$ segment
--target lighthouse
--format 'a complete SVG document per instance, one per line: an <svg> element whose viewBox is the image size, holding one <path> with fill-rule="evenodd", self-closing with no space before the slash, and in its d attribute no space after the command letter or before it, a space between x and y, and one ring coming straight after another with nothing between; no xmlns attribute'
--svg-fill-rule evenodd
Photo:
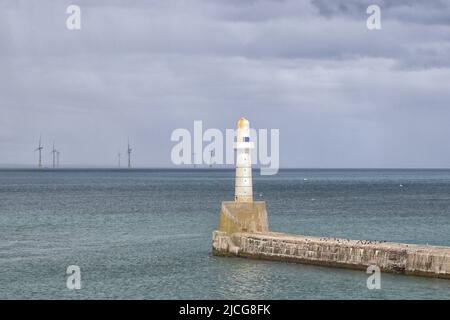
<svg viewBox="0 0 450 320"><path fill-rule="evenodd" d="M251 149L254 149L253 143L250 138L250 125L248 120L244 118L240 118L237 124L237 130L235 147L236 151L236 167L235 190L235 202L253 202L252 176L252 172Z"/></svg>
<svg viewBox="0 0 450 320"><path fill-rule="evenodd" d="M213 249L216 254L221 254L224 248L233 251L240 249L233 244L230 235L241 232L268 232L268 223L266 205L265 201L253 201L252 168L251 152L254 147L250 134L250 125L248 119L242 118L237 122L236 139L234 146L236 150L236 163L235 194L234 201L222 201L220 212L220 219L218 229L213 232Z"/></svg>

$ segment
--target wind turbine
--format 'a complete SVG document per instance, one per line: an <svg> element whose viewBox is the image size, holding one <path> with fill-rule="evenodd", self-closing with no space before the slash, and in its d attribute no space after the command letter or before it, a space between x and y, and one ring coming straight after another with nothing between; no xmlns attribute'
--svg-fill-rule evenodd
<svg viewBox="0 0 450 320"><path fill-rule="evenodd" d="M211 158L210 159L210 163L209 167L212 168L214 163L213 158L215 155L215 150L211 150L210 153Z"/></svg>
<svg viewBox="0 0 450 320"><path fill-rule="evenodd" d="M192 154L193 164L193 168L196 168L196 157L197 153L193 152Z"/></svg>
<svg viewBox="0 0 450 320"><path fill-rule="evenodd" d="M37 151L39 151L39 158L38 167L41 168L42 168L42 154L43 146L41 144L41 135L39 139L39 144L38 148L35 149L35 153Z"/></svg>
<svg viewBox="0 0 450 320"><path fill-rule="evenodd" d="M119 169L121 166L121 154L122 153L118 152L118 165Z"/></svg>
<svg viewBox="0 0 450 320"><path fill-rule="evenodd" d="M59 168L60 164L59 155L60 157L60 151L56 151L57 161L57 168Z"/></svg>
<svg viewBox="0 0 450 320"><path fill-rule="evenodd" d="M53 162L52 163L52 167L55 168L56 166L56 155L58 151L55 149L55 145L53 141L53 148L51 152L50 153L52 154L52 158Z"/></svg>
<svg viewBox="0 0 450 320"><path fill-rule="evenodd" d="M128 157L128 168L131 168L131 154L132 150L130 146L129 139L128 137L128 145L127 149Z"/></svg>

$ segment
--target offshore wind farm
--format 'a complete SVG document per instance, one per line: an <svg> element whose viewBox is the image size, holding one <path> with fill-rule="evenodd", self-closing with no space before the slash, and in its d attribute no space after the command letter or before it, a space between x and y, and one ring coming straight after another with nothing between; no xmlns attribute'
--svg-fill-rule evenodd
<svg viewBox="0 0 450 320"><path fill-rule="evenodd" d="M51 162L46 167L43 159L43 153L44 147L41 134L39 138L38 147L33 151L37 152L38 158L36 168L41 169L49 168L54 169L60 169L60 159L61 151L55 148L55 141L53 141L50 153L48 154L51 155ZM131 156L132 150L129 137L127 139L127 146L126 150L127 158L127 168L130 169L132 168L132 161ZM104 166L110 168L114 167L121 168L121 159L122 153L119 151L117 154L117 166ZM80 166L75 164L71 164L68 168L75 168ZM12 164L13 165L7 166L10 168L16 167ZM83 167L89 167L89 165L84 165ZM28 166L31 168L34 166Z"/></svg>

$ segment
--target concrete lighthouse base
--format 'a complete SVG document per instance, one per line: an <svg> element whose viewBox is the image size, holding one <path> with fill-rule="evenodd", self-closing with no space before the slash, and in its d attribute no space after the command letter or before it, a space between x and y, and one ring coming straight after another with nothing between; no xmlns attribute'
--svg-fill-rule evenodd
<svg viewBox="0 0 450 320"><path fill-rule="evenodd" d="M268 221L265 201L246 202L224 201L222 203L220 215L219 230L231 234L238 232L268 232Z"/></svg>
<svg viewBox="0 0 450 320"><path fill-rule="evenodd" d="M214 255L227 256L236 256L250 258L302 263L317 265L365 270L368 266L375 265L385 272L450 279L450 247L416 245L364 240L356 240L329 238L324 238L269 232L268 228L266 207L264 202L247 203L223 202L220 217L219 230L213 232L212 246Z"/></svg>

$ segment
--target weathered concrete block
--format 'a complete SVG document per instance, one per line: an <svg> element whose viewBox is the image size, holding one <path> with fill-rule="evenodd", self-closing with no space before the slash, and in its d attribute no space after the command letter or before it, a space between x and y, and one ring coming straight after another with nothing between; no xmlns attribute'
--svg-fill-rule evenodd
<svg viewBox="0 0 450 320"><path fill-rule="evenodd" d="M220 214L220 220L218 230L230 234L238 232L268 232L268 223L266 205L264 201L248 202L244 202L224 201L222 204Z"/></svg>

